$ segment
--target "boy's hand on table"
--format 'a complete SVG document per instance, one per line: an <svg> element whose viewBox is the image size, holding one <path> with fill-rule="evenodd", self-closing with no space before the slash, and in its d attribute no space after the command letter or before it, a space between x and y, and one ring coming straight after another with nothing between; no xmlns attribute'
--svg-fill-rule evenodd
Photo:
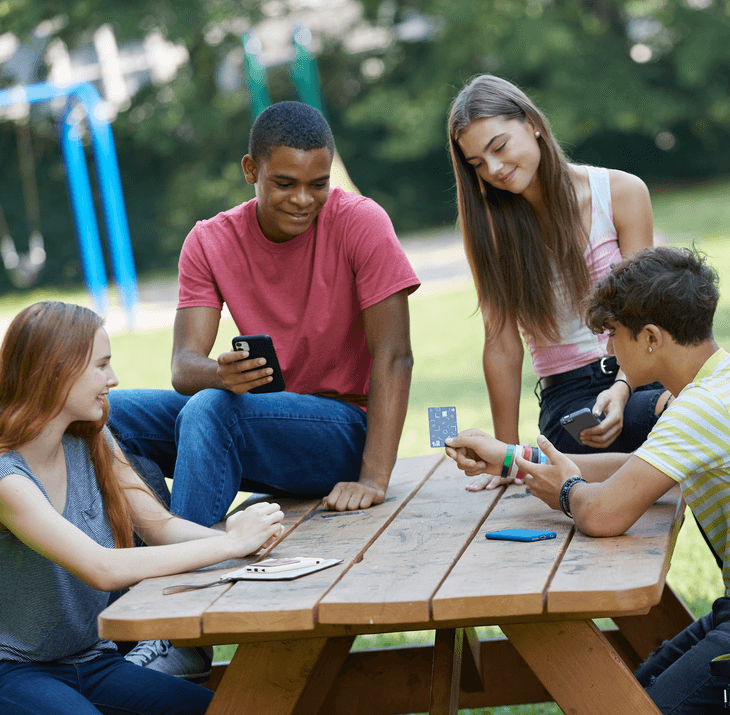
<svg viewBox="0 0 730 715"><path fill-rule="evenodd" d="M352 511L360 509L365 509L384 502L386 490L360 482L338 482L329 495L323 499L323 505L327 510L340 511Z"/></svg>

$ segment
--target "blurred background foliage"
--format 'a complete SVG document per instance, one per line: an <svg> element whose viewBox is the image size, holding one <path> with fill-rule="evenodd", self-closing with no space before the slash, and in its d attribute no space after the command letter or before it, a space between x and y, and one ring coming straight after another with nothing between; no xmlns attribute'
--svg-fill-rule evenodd
<svg viewBox="0 0 730 715"><path fill-rule="evenodd" d="M400 232L455 224L455 194L446 145L445 121L451 99L472 75L491 71L519 84L542 106L569 155L576 161L628 170L650 183L691 182L729 174L730 156L730 1L717 0L363 0L347 26L335 33L313 28L324 103L343 161L359 190L383 204ZM103 24L110 24L120 46L156 31L169 42L184 45L189 59L167 83L145 83L112 122L138 272L174 271L181 243L194 223L253 196L241 176L240 159L245 152L251 119L242 69L241 34L264 22L327 6L326 0L186 0L185 4L164 0L48 0L0 0L0 35L11 33L28 46L39 41L39 25L71 50L89 45L92 34ZM82 279L53 115L34 107L30 119L48 262L41 284L76 283ZM14 122L0 120L0 203L20 249L27 234ZM272 101L296 98L284 65L267 71ZM42 55L26 81L45 81L49 70ZM379 41L356 45L351 35L364 29ZM220 74L225 68L240 80L221 89ZM10 289L9 280L0 272L0 292ZM0 74L0 88L14 82L7 74Z"/></svg>

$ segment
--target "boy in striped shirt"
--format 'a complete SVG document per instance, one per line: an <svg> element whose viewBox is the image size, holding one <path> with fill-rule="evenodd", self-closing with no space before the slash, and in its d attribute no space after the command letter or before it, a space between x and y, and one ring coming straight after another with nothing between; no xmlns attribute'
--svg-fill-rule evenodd
<svg viewBox="0 0 730 715"><path fill-rule="evenodd" d="M609 331L608 351L614 353L632 388L658 380L676 397L636 453L563 456L542 436L537 442L550 462L542 466L516 458L529 491L551 507L572 516L582 532L595 536L621 535L662 495L679 482L685 499L723 562L725 596L716 601L711 612L657 650L635 674L662 713L711 713L723 709L723 694L729 678L713 676L710 664L713 659L730 653L730 406L730 356L713 339L712 322L718 300L717 275L695 250L661 247L644 250L622 261L598 284L587 305L587 323L594 332ZM471 430L448 442L447 453L469 474L500 472L508 446L487 435Z"/></svg>

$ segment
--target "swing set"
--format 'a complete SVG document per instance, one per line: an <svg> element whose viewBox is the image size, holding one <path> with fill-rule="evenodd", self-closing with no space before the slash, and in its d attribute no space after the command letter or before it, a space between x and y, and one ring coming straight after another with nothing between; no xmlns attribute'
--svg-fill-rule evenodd
<svg viewBox="0 0 730 715"><path fill-rule="evenodd" d="M138 296L136 275L116 153L110 125L104 116L101 97L92 83L83 83L62 87L43 83L0 90L0 109L19 105L26 115L31 104L66 98L66 105L59 122L61 148L85 283L98 312L104 316L109 310L109 288L84 148L82 122L84 118L90 136L112 271L122 302L129 330L134 327ZM26 122L16 124L27 222L30 231L27 253L19 253L0 206L0 255L11 280L16 287L25 288L34 285L43 270L46 258L40 222L40 209L29 129Z"/></svg>
<svg viewBox="0 0 730 715"><path fill-rule="evenodd" d="M297 26L293 33L294 57L289 66L289 74L300 101L317 109L325 116L316 60L310 48L312 38L310 30L303 26ZM249 103L253 120L271 104L267 83L267 70L261 58L262 45L254 31L243 35L241 39L244 51ZM360 193L349 176L341 158L335 149L330 186L337 186L349 192Z"/></svg>

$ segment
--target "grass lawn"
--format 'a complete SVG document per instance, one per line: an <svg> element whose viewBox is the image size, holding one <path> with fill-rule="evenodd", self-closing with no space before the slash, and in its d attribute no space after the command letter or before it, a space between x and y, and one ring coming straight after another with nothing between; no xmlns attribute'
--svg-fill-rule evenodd
<svg viewBox="0 0 730 715"><path fill-rule="evenodd" d="M460 429L475 426L491 431L491 419L481 365L483 335L480 318L475 312L476 296L471 283L464 283L437 294L419 290L411 299L411 330L415 363L408 412L398 456L413 456L430 452L427 427L427 406L456 405ZM684 189L661 187L653 189L656 229L675 245L687 245L694 238L718 271L724 291L715 321L715 333L719 344L730 348L730 207L726 202L730 181ZM116 335L112 338L113 362L122 387L169 387L169 368L172 340L172 329ZM696 615L706 614L712 601L723 592L719 573L692 519L688 517L681 532L668 579ZM520 433L522 439L534 441L537 436L537 402L532 393L536 378L527 359L523 372L523 396L521 404ZM432 640L432 633L400 634L358 638L356 647ZM464 711L465 712L498 715L552 714L562 712L553 704ZM11 296L0 299L0 316L13 315L20 307L50 295L46 292ZM222 326L213 355L228 349L235 327L229 318ZM232 648L218 648L217 659L230 659ZM66 300L79 300L72 295L54 296ZM454 489L464 488L461 483L454 483Z"/></svg>

